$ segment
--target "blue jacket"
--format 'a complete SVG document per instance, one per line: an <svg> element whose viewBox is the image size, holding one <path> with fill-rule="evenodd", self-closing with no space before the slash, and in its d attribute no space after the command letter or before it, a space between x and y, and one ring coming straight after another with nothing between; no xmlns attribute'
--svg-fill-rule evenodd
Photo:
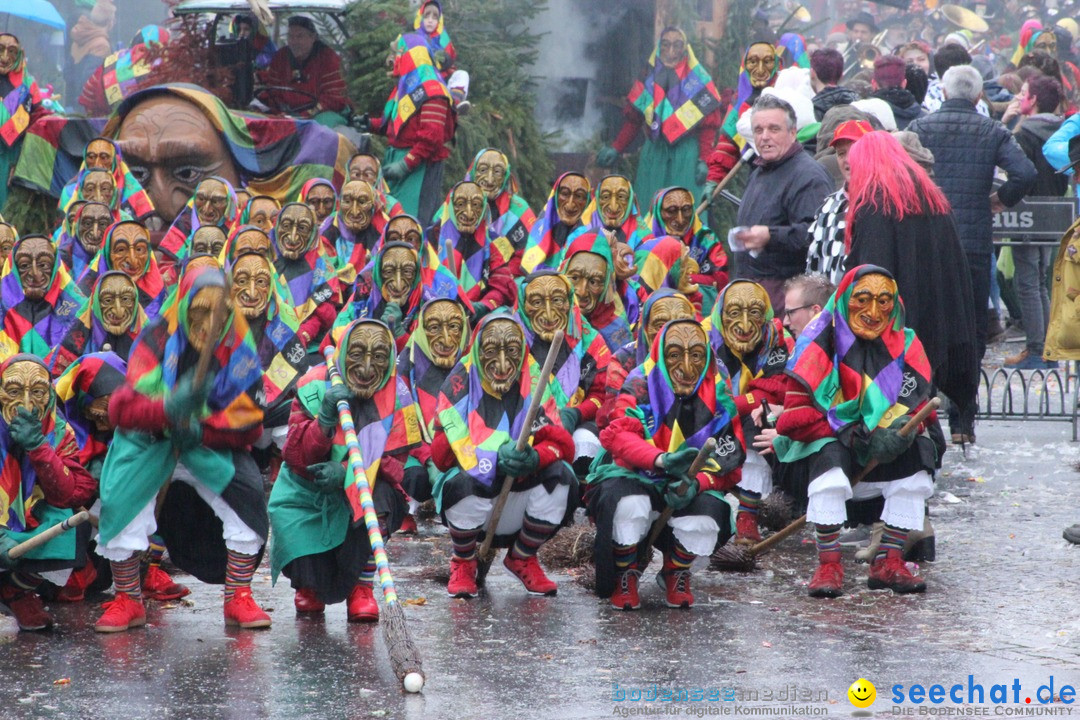
<svg viewBox="0 0 1080 720"><path fill-rule="evenodd" d="M1080 134L1080 115L1073 115L1063 122L1058 130L1049 137L1043 146L1043 153L1048 162L1058 171L1069 166L1068 145L1071 138ZM1074 173L1070 167L1065 174L1070 176Z"/></svg>

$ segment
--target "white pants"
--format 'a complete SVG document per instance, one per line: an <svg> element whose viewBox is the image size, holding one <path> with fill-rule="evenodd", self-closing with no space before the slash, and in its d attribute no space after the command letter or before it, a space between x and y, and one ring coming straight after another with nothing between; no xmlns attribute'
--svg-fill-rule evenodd
<svg viewBox="0 0 1080 720"><path fill-rule="evenodd" d="M273 445L283 449L288 431L288 424L271 428L264 427L263 431L260 437L252 446L258 449L263 450Z"/></svg>
<svg viewBox="0 0 1080 720"><path fill-rule="evenodd" d="M765 459L755 450L747 447L745 460L742 470L741 479L737 486L741 489L759 494L762 498L770 494L773 488L772 475L772 470Z"/></svg>
<svg viewBox="0 0 1080 720"><path fill-rule="evenodd" d="M933 493L933 483L928 471L920 471L908 477L886 482L862 482L853 489L845 473L839 468L833 468L811 481L808 490L807 522L825 525L840 525L847 520L845 502L849 499L866 499L883 496L886 502L880 519L888 525L907 530L922 529L924 522L925 502Z"/></svg>
<svg viewBox="0 0 1080 720"><path fill-rule="evenodd" d="M447 82L447 86L450 91L455 103L459 103L467 99L470 85L470 76L467 71L459 69L452 73Z"/></svg>
<svg viewBox="0 0 1080 720"><path fill-rule="evenodd" d="M578 428L573 432L572 436L575 446L575 460L582 457L595 458L600 452L602 447L597 435L591 431L583 428Z"/></svg>
<svg viewBox="0 0 1080 720"><path fill-rule="evenodd" d="M208 504L214 513L223 522L223 536L227 549L243 555L254 555L262 548L264 541L255 531L248 527L225 501L196 478L183 465L177 464L172 481L183 482L193 487L201 499ZM107 543L98 545L97 553L105 559L116 562L124 561L149 548L149 536L156 532L156 498L148 503L125 528Z"/></svg>
<svg viewBox="0 0 1080 720"><path fill-rule="evenodd" d="M566 512L569 495L569 485L558 485L550 494L542 484L521 492L510 492L495 531L495 535L510 535L521 531L525 514L546 523L555 524L561 523ZM484 529L490 531L490 516L495 500L491 498L484 498L473 495L463 499L445 511L446 520L455 527L464 530Z"/></svg>
<svg viewBox="0 0 1080 720"><path fill-rule="evenodd" d="M616 544L629 546L638 544L645 539L654 521L659 517L659 513L653 510L649 496L636 494L623 497L617 504L613 520L613 540ZM672 517L668 522L678 543L687 550L697 556L708 556L714 551L720 529L714 519L707 515L688 515L679 517Z"/></svg>

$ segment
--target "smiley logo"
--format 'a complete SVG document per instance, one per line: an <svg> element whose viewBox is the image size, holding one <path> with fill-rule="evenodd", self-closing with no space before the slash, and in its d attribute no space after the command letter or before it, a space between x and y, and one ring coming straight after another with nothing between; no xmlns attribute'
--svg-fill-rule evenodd
<svg viewBox="0 0 1080 720"><path fill-rule="evenodd" d="M876 697L876 689L873 684L861 677L851 685L848 690L848 698L852 705L858 708L866 708L873 704Z"/></svg>

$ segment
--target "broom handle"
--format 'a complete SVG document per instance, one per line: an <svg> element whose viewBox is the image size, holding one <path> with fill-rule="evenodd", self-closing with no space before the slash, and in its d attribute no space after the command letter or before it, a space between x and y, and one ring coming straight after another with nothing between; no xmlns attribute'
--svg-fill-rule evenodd
<svg viewBox="0 0 1080 720"><path fill-rule="evenodd" d="M17 559L29 552L88 520L90 516L88 512L81 511L21 543L12 548L8 554L11 559Z"/></svg>
<svg viewBox="0 0 1080 720"><path fill-rule="evenodd" d="M515 445L516 449L520 452L527 446L533 424L539 411L542 398L548 386L550 376L553 371L555 362L564 339L564 332L560 330L555 333L537 382L534 387L527 412ZM489 525L491 531L486 534L479 551L479 557L486 557L490 551L495 535L495 531L513 484L513 479L506 478L493 507Z"/></svg>
<svg viewBox="0 0 1080 720"><path fill-rule="evenodd" d="M709 437L698 452L687 473L690 479L694 481L698 472L702 469L710 454L714 451L717 444L715 438ZM644 554L648 555L649 550L654 546L661 532L673 515L674 508L669 505L662 512L653 525L648 539Z"/></svg>
<svg viewBox="0 0 1080 720"><path fill-rule="evenodd" d="M747 550L747 556L753 557L769 549L801 529L806 523L806 515L804 514L776 533ZM899 436L907 437L934 411L940 406L940 400L935 396L926 403L920 411L900 429ZM851 482L852 487L858 484L880 463L872 458Z"/></svg>
<svg viewBox="0 0 1080 720"><path fill-rule="evenodd" d="M699 214L709 207L715 199L719 197L721 192L728 183L745 163L744 159L740 158L725 177L720 181L712 193L708 198L704 198L695 211L695 215Z"/></svg>

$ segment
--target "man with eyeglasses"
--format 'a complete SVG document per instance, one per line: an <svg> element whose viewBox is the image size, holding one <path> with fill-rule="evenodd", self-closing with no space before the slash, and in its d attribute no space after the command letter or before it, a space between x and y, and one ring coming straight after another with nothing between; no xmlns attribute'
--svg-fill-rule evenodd
<svg viewBox="0 0 1080 720"><path fill-rule="evenodd" d="M793 337L798 338L804 328L822 309L835 289L827 277L819 273L807 273L789 279L784 283L785 301L785 309L783 313L783 326Z"/></svg>

